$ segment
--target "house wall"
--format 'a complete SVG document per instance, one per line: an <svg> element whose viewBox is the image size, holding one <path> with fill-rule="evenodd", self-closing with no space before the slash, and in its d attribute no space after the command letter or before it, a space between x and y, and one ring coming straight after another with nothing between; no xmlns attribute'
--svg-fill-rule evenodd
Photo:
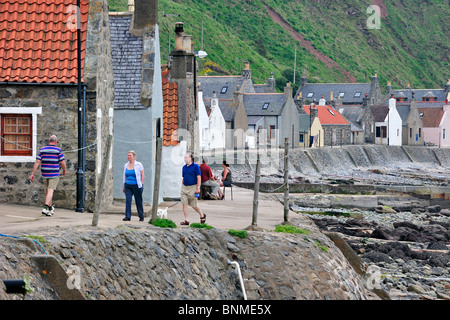
<svg viewBox="0 0 450 320"><path fill-rule="evenodd" d="M67 165L66 175L61 177L53 199L55 207L75 209L76 205L76 172L78 160L76 149L78 149L77 126L77 87L22 85L9 85L0 87L0 114L11 108L19 108L24 113L31 112L31 108L42 108L42 113L37 115L36 124L36 155L40 148L47 145L50 135L55 134L58 138L58 146L62 149ZM43 181L39 168L36 174L36 179L34 183L29 180L36 157L31 157L25 161L10 161L7 157L3 157L0 163L0 203L10 203L41 206L44 202L45 196ZM94 210L96 179L96 147L86 149L86 208ZM95 99L90 99L87 105L86 145L95 144L97 135L96 115L97 111Z"/></svg>
<svg viewBox="0 0 450 320"><path fill-rule="evenodd" d="M439 146L441 138L442 138L441 133L441 128L439 127L425 127L424 129L423 127L424 135L424 139L425 143L433 144L434 145Z"/></svg>
<svg viewBox="0 0 450 320"><path fill-rule="evenodd" d="M364 141L361 143L375 143L375 120L372 113L368 107L363 107L364 109L362 117L360 124L361 126L364 130Z"/></svg>
<svg viewBox="0 0 450 320"><path fill-rule="evenodd" d="M136 160L141 162L144 166L145 178L143 194L144 202L151 204L153 201L153 191L154 181L156 145L156 122L160 119L161 123L160 136L162 136L162 116L163 108L162 85L161 72L154 72L151 101L151 107L138 109L118 109L114 110L115 115L114 126L114 198L119 199L125 199L125 195L122 191L123 183L123 169L124 165L127 161L127 153L131 150L135 150L137 154ZM160 59L159 34L159 28L156 24L154 31L154 39L153 43L154 57L154 70L161 70ZM159 201L162 201L162 194L160 193ZM164 182L161 178L161 190ZM164 158L163 157L162 162L164 166Z"/></svg>
<svg viewBox="0 0 450 320"><path fill-rule="evenodd" d="M220 109L218 105L218 99L213 99L211 102L211 112L209 118L209 129L208 133L210 137L210 146L209 144L210 149L221 148L225 148L225 136L226 124Z"/></svg>
<svg viewBox="0 0 450 320"><path fill-rule="evenodd" d="M182 167L184 166L184 156L186 152L186 142L182 142L176 146L168 146L170 147L163 146L163 151L162 155L164 160L161 174L163 178L164 176L164 181L161 187L161 195L163 199L168 201L181 198Z"/></svg>
<svg viewBox="0 0 450 320"><path fill-rule="evenodd" d="M450 105L444 105L443 110L444 108L444 114L441 121L440 128L440 138L441 143L440 146L443 147L450 147ZM445 140L443 137L443 133L445 129Z"/></svg>
<svg viewBox="0 0 450 320"><path fill-rule="evenodd" d="M312 121L311 130L311 135L314 136L318 135L318 144L313 144L312 148L313 147L322 147L324 146L325 136L324 130L322 126L318 117L317 117Z"/></svg>
<svg viewBox="0 0 450 320"><path fill-rule="evenodd" d="M299 139L299 114L296 106L293 99L288 99L283 109L282 113L280 117L281 122L280 129L279 142L279 146L284 146L284 142L285 138L288 138L289 144L291 148L297 147Z"/></svg>
<svg viewBox="0 0 450 320"><path fill-rule="evenodd" d="M388 117L389 121L388 122L388 129L389 145L393 145L400 146L402 145L402 130L403 132L402 120L395 107L394 109L390 109Z"/></svg>
<svg viewBox="0 0 450 320"><path fill-rule="evenodd" d="M339 145L343 145L350 144L351 142L351 129L350 125L322 125L324 132L324 145L328 146Z"/></svg>

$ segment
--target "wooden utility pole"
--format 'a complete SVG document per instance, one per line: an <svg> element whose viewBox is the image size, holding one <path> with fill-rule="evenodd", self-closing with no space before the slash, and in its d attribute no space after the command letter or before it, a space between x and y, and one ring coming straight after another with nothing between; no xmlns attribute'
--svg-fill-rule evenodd
<svg viewBox="0 0 450 320"><path fill-rule="evenodd" d="M150 222L152 223L156 221L157 217L158 204L159 200L160 175L161 170L162 148L162 138L158 136L156 139L156 143L155 172L153 191L152 213Z"/></svg>
<svg viewBox="0 0 450 320"><path fill-rule="evenodd" d="M289 145L289 139L285 138L284 159L284 223L288 223L289 215L289 185L288 181L289 177L289 170L288 165L289 165L288 161Z"/></svg>
<svg viewBox="0 0 450 320"><path fill-rule="evenodd" d="M258 127L257 134L257 146L256 144L257 158L255 176L254 190L253 205L252 222L251 227L255 227L257 226L257 222L258 206L259 200L260 178L260 145L259 147L260 141L260 130Z"/></svg>
<svg viewBox="0 0 450 320"><path fill-rule="evenodd" d="M258 149L257 158L256 169L255 178L254 191L253 204L252 225L253 226L257 226L257 220L259 196L260 180L260 160L259 151Z"/></svg>

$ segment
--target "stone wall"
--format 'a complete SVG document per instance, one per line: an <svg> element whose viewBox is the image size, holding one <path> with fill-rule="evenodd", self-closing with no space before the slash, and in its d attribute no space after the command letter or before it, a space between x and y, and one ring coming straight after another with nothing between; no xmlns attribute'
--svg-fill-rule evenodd
<svg viewBox="0 0 450 320"><path fill-rule="evenodd" d="M93 211L112 203L113 199L113 144L114 88L114 77L112 63L108 5L106 0L98 0L96 1L90 1L89 10L89 15L87 31L86 52L86 58L83 77L87 84L88 98L92 97L89 101L89 108L95 109L96 125L96 130L94 131L96 135L96 178L95 185L97 192L95 196L95 207L88 207L88 211ZM91 135L93 135L93 131L85 131Z"/></svg>
<svg viewBox="0 0 450 320"><path fill-rule="evenodd" d="M63 151L67 165L66 176L61 176L59 184L54 196L54 203L56 207L69 208L76 208L76 186L77 152L78 145L77 124L77 88L73 86L12 85L1 88L3 92L10 93L6 98L0 98L0 114L2 107L22 107L26 113L26 108L37 107L42 107L42 114L37 116L37 151L48 143L48 138L54 133L58 138L58 145ZM45 194L43 180L38 169L35 182L31 183L29 179L35 159L25 162L0 162L0 203L13 203L31 205L40 205L44 204ZM87 206L89 207L95 197L95 148L87 148L86 153L86 194ZM86 143L88 145L95 143L96 131L95 119L96 109L88 102L86 134L87 132Z"/></svg>
<svg viewBox="0 0 450 320"><path fill-rule="evenodd" d="M237 271L227 261L237 261L240 266L248 299L369 299L375 297L365 289L363 281L336 246L311 223L306 224L311 233L307 235L298 235L270 232L249 232L249 238L243 239L230 236L226 231L188 228L176 229L162 229L148 225L109 229L79 228L42 231L39 235L45 239L44 246L48 253L55 256L65 270L71 269L71 275L78 275L81 293L88 299L96 300L117 299L146 299L165 300L180 299L231 300L243 298ZM30 256L43 253L33 242L3 237L0 246L0 279L23 278L24 274L31 277L31 282L34 292L27 295L25 299L56 299L55 295L31 261ZM20 299L13 295L7 299Z"/></svg>
<svg viewBox="0 0 450 320"><path fill-rule="evenodd" d="M322 125L324 132L324 146L334 146L347 145L351 143L351 129L350 125ZM332 137L335 136L335 139Z"/></svg>

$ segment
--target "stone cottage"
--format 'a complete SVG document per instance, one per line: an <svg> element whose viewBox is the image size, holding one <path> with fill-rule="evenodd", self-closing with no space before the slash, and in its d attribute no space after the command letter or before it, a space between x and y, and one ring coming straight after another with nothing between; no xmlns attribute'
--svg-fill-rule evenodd
<svg viewBox="0 0 450 320"><path fill-rule="evenodd" d="M368 105L369 98L367 93L362 105L336 105L336 109L351 123L355 123L353 124L361 129L356 129L352 130L353 138L353 143L361 144L366 143L375 143L375 118ZM360 136L362 132L362 137Z"/></svg>
<svg viewBox="0 0 450 320"><path fill-rule="evenodd" d="M114 77L115 96L114 101L114 150L113 154L114 166L114 199L124 199L126 195L122 192L123 180L123 167L127 160L127 152L134 149L137 154L137 160L143 163L145 174L145 180L143 194L144 202L153 203L156 150L156 139L163 135L163 105L158 22L157 17L158 8L156 1L135 0L130 7L130 12L110 13L111 42ZM161 193L159 199L162 200Z"/></svg>
<svg viewBox="0 0 450 320"><path fill-rule="evenodd" d="M418 110L418 104L413 92L411 103L397 103L397 109L402 119L402 144L406 145L415 146L413 145L423 146L424 144L423 123Z"/></svg>
<svg viewBox="0 0 450 320"><path fill-rule="evenodd" d="M299 134L299 115L298 110L293 98L293 94L291 84L287 83L283 93L237 93L235 102L244 106L245 112L249 120L249 126L254 124L255 130L261 129L265 130L266 135L265 139L272 147L283 147L287 137L291 148L298 148Z"/></svg>
<svg viewBox="0 0 450 320"><path fill-rule="evenodd" d="M226 123L226 149L245 147L245 142L249 137L245 134L248 129L256 126L252 118L248 119L242 104L238 101L243 93L276 93L275 84L275 80L272 73L266 84L257 85L253 83L252 76L252 72L249 62L245 62L241 75L223 76L200 76L198 80L203 94L204 103L207 108L211 108L211 103L214 93L216 93L218 104Z"/></svg>
<svg viewBox="0 0 450 320"><path fill-rule="evenodd" d="M33 183L29 179L39 149L45 145L51 133L57 135L67 163L67 173L61 179L54 196L55 207L91 211L112 202L112 160L110 156L113 145L112 136L112 107L114 92L109 29L108 8L106 0L90 1L81 0L79 25L76 19L76 7L64 0L5 0L0 7L0 109L1 143L0 166L1 183L0 202L14 203L40 206L44 200L44 189L42 177ZM81 95L78 95L77 25L80 29L81 41L81 74L82 78ZM84 171L84 207L77 200L77 173L78 168ZM78 151L80 147L78 132L85 133L85 163L79 163ZM78 113L78 103L84 111ZM85 122L78 117L84 113Z"/></svg>

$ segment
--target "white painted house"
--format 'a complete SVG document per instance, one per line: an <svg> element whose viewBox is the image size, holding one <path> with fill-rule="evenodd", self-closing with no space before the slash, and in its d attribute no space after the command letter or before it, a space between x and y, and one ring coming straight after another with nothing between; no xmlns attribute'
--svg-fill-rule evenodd
<svg viewBox="0 0 450 320"><path fill-rule="evenodd" d="M392 98L389 101L389 111L386 120L388 128L388 145L402 146L402 126L403 122L401 117L396 107L396 99Z"/></svg>
<svg viewBox="0 0 450 320"><path fill-rule="evenodd" d="M199 132L200 146L200 150L209 150L210 148L210 136L209 132L210 128L210 123L209 119L203 99L203 93L200 89L200 91L198 91L198 116L199 126L198 124Z"/></svg>
<svg viewBox="0 0 450 320"><path fill-rule="evenodd" d="M383 145L402 145L402 119L396 107L396 101L393 97L389 101L389 106L383 105L378 105L370 106L371 111L374 116L375 120L375 143Z"/></svg>
<svg viewBox="0 0 450 320"><path fill-rule="evenodd" d="M211 101L211 111L209 117L209 127L208 131L209 139L209 149L218 149L226 147L226 124L225 119L223 115L219 106L219 100L215 92Z"/></svg>

